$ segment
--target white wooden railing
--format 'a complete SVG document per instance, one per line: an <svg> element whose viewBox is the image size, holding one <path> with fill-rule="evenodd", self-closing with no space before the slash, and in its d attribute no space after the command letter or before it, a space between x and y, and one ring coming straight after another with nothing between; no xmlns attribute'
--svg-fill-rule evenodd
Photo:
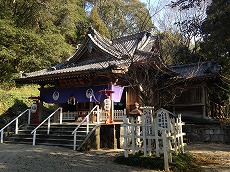
<svg viewBox="0 0 230 172"><path fill-rule="evenodd" d="M77 117L81 116L82 118L82 119L85 117L82 117L83 114L87 115L90 112L88 111L76 111L74 112L63 112L63 120L73 120L75 121ZM113 120L116 121L122 121L124 116L126 116L126 109L122 110L114 110L113 113L114 111L114 116ZM100 121L106 121L108 118L107 112L105 110L101 110L99 111L100 115Z"/></svg>
<svg viewBox="0 0 230 172"><path fill-rule="evenodd" d="M126 116L126 109L122 110L114 110L114 120L117 121L115 120L119 121L122 121L124 116Z"/></svg>
<svg viewBox="0 0 230 172"><path fill-rule="evenodd" d="M75 129L72 133L73 135L74 133L74 150L76 150L76 138L78 129L85 123L86 123L86 132L88 135L89 131L89 119L90 115L94 114L95 111L97 115L97 121L98 125L100 121L99 122L100 116L99 109L99 105L96 105L88 114ZM96 112L95 110L96 108Z"/></svg>
<svg viewBox="0 0 230 172"><path fill-rule="evenodd" d="M122 110L116 110L112 111L114 112L113 120L116 121L122 121L124 116L125 118L126 116L126 109ZM100 113L100 121L106 121L108 119L108 115L106 111L105 110L101 110Z"/></svg>
<svg viewBox="0 0 230 172"><path fill-rule="evenodd" d="M10 122L0 130L1 134L1 143L3 143L4 128L5 129L6 128L14 122L16 121L15 126L15 134L18 134L18 127L19 129L18 124L19 119L22 115L26 114L27 111L28 113L28 124L30 124L31 114L31 109L28 109L23 112L18 116Z"/></svg>
<svg viewBox="0 0 230 172"><path fill-rule="evenodd" d="M151 155L152 152L154 152L158 158L160 153L164 153L164 163L165 171L169 171L169 162L172 162L172 153L178 154L179 153L184 153L184 148L185 144L183 142L183 136L186 134L182 132L182 126L186 124L181 121L181 115L176 116L169 116L173 114L166 110L162 109L156 112L156 118L152 118L155 116L153 110L145 108L147 109L143 109L143 115L134 120L134 118L129 119L124 117L124 121L123 125L124 129L124 148L123 146L125 157L128 157L130 151L134 156L137 151L143 151L144 156Z"/></svg>
<svg viewBox="0 0 230 172"><path fill-rule="evenodd" d="M75 122L76 118L76 117L81 116L85 114L86 115L90 112L88 111L77 111L71 112L67 111L69 112L62 112L63 114L63 122L64 120L68 121L69 119L69 121L74 120Z"/></svg>
<svg viewBox="0 0 230 172"><path fill-rule="evenodd" d="M44 123L48 121L47 130L47 134L51 133L50 132L50 129L51 121L50 121L52 116L58 111L60 110L59 116L60 122L61 125L62 123L62 108L60 107L56 110L50 115L42 122L30 133L33 134L33 147L35 145L36 139L36 135L37 129L41 127Z"/></svg>

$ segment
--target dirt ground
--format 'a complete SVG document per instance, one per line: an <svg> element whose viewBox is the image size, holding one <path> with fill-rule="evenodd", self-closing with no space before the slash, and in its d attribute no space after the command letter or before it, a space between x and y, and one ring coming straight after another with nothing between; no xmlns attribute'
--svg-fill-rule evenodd
<svg viewBox="0 0 230 172"><path fill-rule="evenodd" d="M149 172L150 170L133 167L117 164L112 161L119 155L124 152L121 150L104 150L84 152L80 152L71 150L72 149L50 146L46 146L38 145L34 146L30 145L14 144L0 144L0 172Z"/></svg>
<svg viewBox="0 0 230 172"><path fill-rule="evenodd" d="M144 169L122 165L117 164L112 161L119 155L124 153L122 150L104 150L84 152L80 152L65 148L38 145L34 146L30 145L14 144L0 144L0 172L77 172L108 172L106 171L115 172L157 172L153 170ZM230 172L230 145L216 144L191 144L186 147L186 151L187 151L204 158L201 159L203 166L207 172Z"/></svg>
<svg viewBox="0 0 230 172"><path fill-rule="evenodd" d="M186 150L198 157L198 158L202 164L202 167L208 172L230 172L230 145L220 144L191 144L187 146L186 145Z"/></svg>

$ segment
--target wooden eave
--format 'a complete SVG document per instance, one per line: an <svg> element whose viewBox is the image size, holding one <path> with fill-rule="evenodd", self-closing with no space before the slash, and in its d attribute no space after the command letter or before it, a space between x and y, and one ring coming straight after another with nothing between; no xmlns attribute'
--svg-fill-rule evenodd
<svg viewBox="0 0 230 172"><path fill-rule="evenodd" d="M46 83L46 84L55 82L56 81L64 79L79 78L94 78L97 74L99 71L100 75L108 75L108 70L102 69L104 70L98 70L82 72L80 71L64 73L52 74L50 74L38 76L23 78L19 78L13 79L19 84L28 84L33 83L35 84Z"/></svg>
<svg viewBox="0 0 230 172"><path fill-rule="evenodd" d="M194 83L192 84L197 83L206 83L208 81L212 81L217 79L218 77L215 75L210 75L208 76L199 76L187 78L180 77L176 77L170 78L168 82L173 81L171 82L177 81L176 84L176 85L184 83L186 83L186 85L189 84Z"/></svg>

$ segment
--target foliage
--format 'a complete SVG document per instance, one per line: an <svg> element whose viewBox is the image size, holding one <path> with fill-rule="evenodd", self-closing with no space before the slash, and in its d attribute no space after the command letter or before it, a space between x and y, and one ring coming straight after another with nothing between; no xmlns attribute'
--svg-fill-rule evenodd
<svg viewBox="0 0 230 172"><path fill-rule="evenodd" d="M175 0L177 1L172 1L171 4L172 7L180 6L181 9L184 10L191 8L193 8L197 6L200 6L203 0Z"/></svg>
<svg viewBox="0 0 230 172"><path fill-rule="evenodd" d="M49 10L49 14L51 14L51 20L62 36L63 35L65 38L66 42L72 45L76 45L76 43L79 37L76 33L77 33L79 28L75 28L78 22L83 22L85 19L85 13L83 7L82 9L82 4L81 0L52 0L46 2L46 8L44 8L44 13L48 8Z"/></svg>
<svg viewBox="0 0 230 172"><path fill-rule="evenodd" d="M185 153L187 154L182 154L174 155L173 158L173 162L171 164L171 168L173 172L182 172L180 171L187 172L201 172L205 171L200 167L200 162L193 156L189 153Z"/></svg>
<svg viewBox="0 0 230 172"><path fill-rule="evenodd" d="M135 166L149 169L162 170L164 169L164 159L161 157L144 157L143 155L137 154L135 155L129 155L127 158L122 155L123 156L118 156L115 160L115 162L121 164L131 166Z"/></svg>
<svg viewBox="0 0 230 172"><path fill-rule="evenodd" d="M80 0L61 1L61 0L40 1L32 0L28 1L20 0L12 0L6 1L0 0L0 33L1 37L0 42L0 72L1 70L0 82L3 83L10 82L15 75L21 71L25 72L29 72L52 66L69 57L73 52L79 35L77 35L79 28L76 27L77 22L85 21L85 14Z"/></svg>
<svg viewBox="0 0 230 172"><path fill-rule="evenodd" d="M176 1L172 1L170 4L171 9L177 11L176 14L177 14L175 24L177 26L177 30L181 33L184 39L183 42L185 46L189 48L192 53L197 53L198 50L199 52L199 47L201 39L201 26L205 18L205 11L207 7L207 6L210 2L209 1L201 0L180 0Z"/></svg>
<svg viewBox="0 0 230 172"><path fill-rule="evenodd" d="M31 96L31 95L36 96L40 95L39 94L38 86L34 85L31 85L27 86L23 86L19 88L16 88L14 87L9 90L5 91L7 90L0 89L0 115L5 114L6 112L10 115L13 116L17 114L17 115L31 105L32 101L27 98ZM10 113L12 114L9 114Z"/></svg>
<svg viewBox="0 0 230 172"><path fill-rule="evenodd" d="M96 7L94 7L91 12L90 17L90 22L94 28L95 29L102 35L108 38L110 38L110 35L108 30L106 26L100 18L100 16L99 15Z"/></svg>
<svg viewBox="0 0 230 172"><path fill-rule="evenodd" d="M0 20L0 35L4 35L0 41L0 70L3 71L0 81L3 82L11 80L14 73L18 73L21 71L28 72L48 67L57 63L67 57L72 53L72 47L68 45L65 41L64 37L60 34L37 34L35 31L26 29L20 28L15 27L12 21L8 20Z"/></svg>
<svg viewBox="0 0 230 172"><path fill-rule="evenodd" d="M216 103L224 104L228 107L230 103L230 98L229 100L230 92L230 72L229 68L230 62L230 57L229 53L230 47L230 30L229 32L230 24L230 5L228 0L213 0L211 4L207 9L207 17L202 25L203 41L201 44L201 53L206 61L207 60L214 59L217 63L221 65L222 71L220 78L223 81L219 83L212 83L214 89L208 90L214 95L210 98Z"/></svg>
<svg viewBox="0 0 230 172"><path fill-rule="evenodd" d="M170 6L173 8L177 8L183 14L190 10L196 9L194 13L188 16L185 20L177 21L176 23L179 27L181 33L186 36L191 35L195 36L196 39L194 41L195 45L194 48L196 51L200 51L200 56L204 57L203 60L208 60L213 59L219 63L223 68L223 72L225 76L229 76L229 71L228 67L230 63L229 55L230 43L230 33L229 29L230 25L230 17L229 19L230 13L230 6L228 0L215 0L211 1L199 0L177 0L171 2ZM203 40L197 44L197 40ZM204 12L203 12L206 8L206 16ZM202 11L199 13L196 11Z"/></svg>
<svg viewBox="0 0 230 172"><path fill-rule="evenodd" d="M97 1L99 0L96 0L92 1L87 1L93 3L97 8L99 15L102 20L106 25L112 38L116 38L121 36L124 35L136 33L145 30L147 30L153 27L153 26L149 12L146 7L144 3L143 3L138 0L103 0Z"/></svg>
<svg viewBox="0 0 230 172"><path fill-rule="evenodd" d="M189 48L183 43L183 36L178 32L174 32L171 30L167 31L166 31L158 33L160 45L160 51L162 59L166 65L177 64L184 64L189 63L196 62L200 59L196 58L196 54L191 52Z"/></svg>
<svg viewBox="0 0 230 172"><path fill-rule="evenodd" d="M39 96L39 89L38 91L39 86L37 85L25 85L23 86L18 88L14 87L10 87L12 88L8 90L0 89L0 126L6 125L8 122L17 116L22 112L29 108L33 102L30 98L29 100L28 97L33 96ZM51 114L54 110L55 107L51 104L47 104L45 103L43 104L44 108L43 111L44 115L46 115ZM25 122L28 119L24 119Z"/></svg>
<svg viewBox="0 0 230 172"><path fill-rule="evenodd" d="M127 158L123 156L118 156L115 160L116 163L132 166L136 166L138 167L145 168L153 170L163 170L164 168L164 158L162 157L157 157L153 156L149 157L145 157L141 154L137 154L135 155L129 155ZM199 168L199 163L196 159L195 157L188 153L184 154L173 155L173 163L170 164L170 169L174 172L182 172L180 171L187 172L201 172L205 171L200 167Z"/></svg>
<svg viewBox="0 0 230 172"><path fill-rule="evenodd" d="M203 24L202 23L203 38L203 42L201 46L203 55L207 59L213 59L219 63L222 67L222 71L225 77L230 77L230 72L229 68L230 62L230 29L229 31L230 25L230 5L228 0L213 0L210 6L208 6L207 11L207 17Z"/></svg>
<svg viewBox="0 0 230 172"><path fill-rule="evenodd" d="M58 0L42 1L32 0L28 1L20 0L12 0L6 1L0 0L0 8L1 10L0 15L1 19L10 19L14 22L16 27L20 27L24 28L33 29L38 33L49 32L49 34L55 33L59 33L64 36L66 40L69 44L73 44L76 40L76 23L83 20L85 16L84 11L82 7L82 2L79 0Z"/></svg>

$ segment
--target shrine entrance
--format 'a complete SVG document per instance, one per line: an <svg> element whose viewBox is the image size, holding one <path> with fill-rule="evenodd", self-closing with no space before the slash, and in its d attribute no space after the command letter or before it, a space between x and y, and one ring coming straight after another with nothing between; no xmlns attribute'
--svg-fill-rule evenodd
<svg viewBox="0 0 230 172"><path fill-rule="evenodd" d="M44 88L40 90L41 99L45 102L55 104L63 109L63 113L62 120L65 122L81 122L84 117L87 116L91 109L97 105L99 105L100 109L100 122L107 121L110 115L116 121L122 121L123 116L126 115L125 102L121 102L122 99L124 101L125 94L123 93L124 87L115 85L100 85L102 86L82 87L60 88ZM109 111L112 113L110 114L107 113L108 109L105 108L105 102L107 95L101 91L106 91L110 90L114 93L110 95L111 105ZM97 118L94 112L94 113L91 117L90 121L95 122ZM60 120L58 116L56 120ZM121 109L122 106L125 109ZM123 98L122 97L123 94Z"/></svg>

